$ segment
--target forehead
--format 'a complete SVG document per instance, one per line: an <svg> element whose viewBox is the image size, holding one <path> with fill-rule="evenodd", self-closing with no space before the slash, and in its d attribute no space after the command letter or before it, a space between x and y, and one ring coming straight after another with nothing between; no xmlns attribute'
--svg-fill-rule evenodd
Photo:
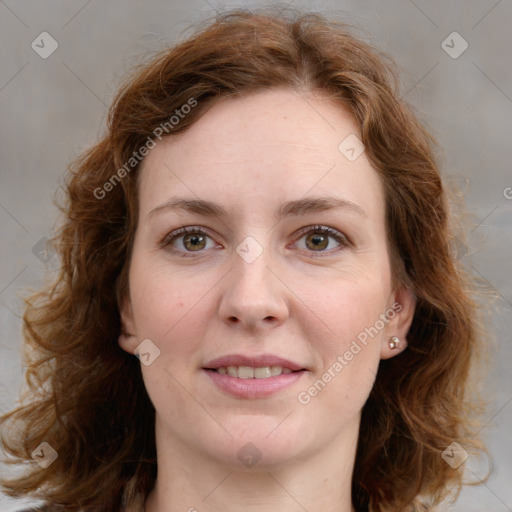
<svg viewBox="0 0 512 512"><path fill-rule="evenodd" d="M299 198L309 194L319 196L337 192L349 201L365 203L378 216L383 208L383 193L379 177L364 153L352 162L339 149L340 143L348 137L360 136L359 127L350 112L320 92L298 92L290 90L271 90L242 97L224 99L213 106L184 133L163 139L146 157L142 166L140 186L141 215L145 214L158 203L176 195L195 196L217 202L230 201L244 206L252 201L260 205Z"/></svg>

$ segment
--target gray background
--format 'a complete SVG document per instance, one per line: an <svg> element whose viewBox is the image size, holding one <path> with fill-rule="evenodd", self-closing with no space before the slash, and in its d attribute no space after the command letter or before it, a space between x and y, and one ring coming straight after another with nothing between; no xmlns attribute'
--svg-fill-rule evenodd
<svg viewBox="0 0 512 512"><path fill-rule="evenodd" d="M153 0L148 2L81 0L22 1L0 0L0 56L1 160L0 221L1 225L0 268L0 410L11 408L22 383L22 365L20 361L22 292L41 286L45 273L54 269L56 257L46 262L40 240L50 235L58 214L51 199L61 181L67 162L96 140L103 131L106 109L120 79L132 65L141 62L148 53L187 36L189 25L232 7L269 5L263 2L215 2L211 0ZM361 28L373 42L392 55L403 72L403 94L422 114L442 146L441 163L447 180L461 186L474 223L464 261L498 293L489 327L496 332L496 344L489 348L491 363L489 375L481 384L490 403L483 434L493 457L494 471L486 485L465 488L458 501L445 510L498 512L512 510L512 394L509 364L512 354L511 338L512 280L510 257L512 242L512 181L510 143L512 123L512 4L511 0L433 1L410 0L378 1L295 1L290 6L334 14ZM40 57L30 45L45 30L58 42L58 48L47 60ZM467 50L455 59L444 50L441 43L456 30L468 44ZM476 481L486 473L487 464L470 458L465 462L467 478ZM23 505L0 497L0 510L8 512ZM453 53L461 50L463 41L447 39Z"/></svg>

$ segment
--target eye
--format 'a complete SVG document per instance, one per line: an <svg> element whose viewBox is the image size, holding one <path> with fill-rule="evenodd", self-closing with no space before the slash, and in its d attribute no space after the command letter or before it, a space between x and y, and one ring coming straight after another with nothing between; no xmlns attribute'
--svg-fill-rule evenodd
<svg viewBox="0 0 512 512"><path fill-rule="evenodd" d="M178 253L182 256L188 257L187 253L200 252L204 249L208 249L212 248L212 245L208 246L208 241L213 242L205 229L195 226L189 226L187 227L183 227L166 235L163 240L159 244L161 248L168 247L170 248L171 252Z"/></svg>
<svg viewBox="0 0 512 512"><path fill-rule="evenodd" d="M206 249L211 249L216 246L206 230L198 226L187 226L174 231L165 236L159 245L162 248L169 248L170 251L184 257L194 257L193 253L199 253ZM350 243L346 236L340 232L327 226L317 225L315 226L310 226L301 230L298 242L304 240L304 246L299 248L310 253L320 253L314 256L323 256L344 248L350 245ZM331 240L334 240L336 245L332 247Z"/></svg>
<svg viewBox="0 0 512 512"><path fill-rule="evenodd" d="M300 248L310 252L325 253L330 253L338 249L340 250L350 245L347 237L340 232L327 226L316 225L306 228L301 231L301 237L299 241L304 240L304 246ZM333 248L330 239L334 239L336 244ZM319 254L319 256L323 256L323 254Z"/></svg>

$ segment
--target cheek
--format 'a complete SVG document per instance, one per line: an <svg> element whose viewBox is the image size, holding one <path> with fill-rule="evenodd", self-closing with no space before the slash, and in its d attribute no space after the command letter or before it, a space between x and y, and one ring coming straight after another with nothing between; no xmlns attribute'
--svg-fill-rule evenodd
<svg viewBox="0 0 512 512"><path fill-rule="evenodd" d="M318 300L315 315L309 315L306 321L308 325L307 329L319 363L316 371L301 389L297 397L298 401L312 417L324 418L326 424L326 428L334 434L350 419L356 417L366 402L374 384L379 364L383 330L375 329L376 324L380 327L379 319L381 314L385 313L386 302L384 296L384 288L376 286L374 280L352 285L346 283L337 287L330 293L323 295L322 300ZM317 335L321 331L323 335Z"/></svg>
<svg viewBox="0 0 512 512"><path fill-rule="evenodd" d="M385 333L385 324L381 319L386 310L386 280L378 281L374 277L353 282L340 282L332 284L328 290L315 298L310 296L310 303L315 305L314 311L304 318L303 327L311 341L311 345L315 352L319 370L309 384L314 387L302 390L307 394L301 403L307 402L309 398L321 403L339 406L345 411L348 404L353 404L356 409L362 407L372 388L379 365L382 339Z"/></svg>
<svg viewBox="0 0 512 512"><path fill-rule="evenodd" d="M333 354L338 355L348 349L352 340L358 340L364 344L366 332L367 341L380 339L383 333L381 315L385 313L389 291L386 285L386 279L368 277L354 281L340 280L331 282L328 287L324 287L322 292L308 293L304 302L311 305L311 310L305 319L303 325L304 330L311 333L319 329L326 335L322 337L323 352L332 358ZM377 325L377 332L372 328Z"/></svg>
<svg viewBox="0 0 512 512"><path fill-rule="evenodd" d="M191 278L190 275L185 276L179 271L171 272L166 268L144 264L141 258L133 261L130 277L130 288L136 328L139 339L150 338L160 349L163 356L180 354L184 356L192 353L194 348L187 340L200 339L200 333L208 319L208 290L212 287L204 277Z"/></svg>
<svg viewBox="0 0 512 512"><path fill-rule="evenodd" d="M191 407L190 397L180 385L188 381L190 374L198 367L198 345L204 337L205 325L209 315L207 289L204 280L185 278L178 271L171 274L167 270L157 267L140 266L134 261L131 294L138 339L150 339L160 350L159 355L150 366L142 366L143 377L148 394L158 410L166 410L167 421L171 424L180 421L180 414ZM173 406L169 407L171 401Z"/></svg>

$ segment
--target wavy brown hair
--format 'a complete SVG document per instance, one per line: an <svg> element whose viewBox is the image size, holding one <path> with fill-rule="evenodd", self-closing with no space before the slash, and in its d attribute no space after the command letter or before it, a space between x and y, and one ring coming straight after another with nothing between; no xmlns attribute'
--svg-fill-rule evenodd
<svg viewBox="0 0 512 512"><path fill-rule="evenodd" d="M155 135L156 128L167 124L169 136L186 131L218 100L275 88L288 88L296 91L321 90L336 104L349 109L359 124L367 155L378 172L385 189L387 230L394 282L410 288L417 298L415 315L408 336L408 349L397 357L381 361L375 385L363 409L351 498L357 510L375 512L432 509L454 490L460 492L464 465L454 469L440 456L450 443L457 442L472 454L486 449L476 437L478 423L472 420L479 408L468 385L482 343L473 283L452 250L452 225L446 193L435 158L433 140L401 95L394 64L340 21L330 20L319 14L236 10L219 15L174 48L166 49L131 75L114 99L104 137L70 166L65 188L64 221L53 240L62 264L54 283L28 298L24 321L28 391L18 408L2 416L2 443L11 464L30 464L24 474L2 482L8 495L41 498L54 510L121 511L138 495L147 496L155 482L157 465L154 432L154 409L145 390L138 360L119 348L117 340L122 328L119 310L120 299L128 292L127 273L137 220L137 176L140 165L125 166ZM45 470L32 461L31 452L44 440L58 452L58 458ZM191 100L197 103L171 127L169 118Z"/></svg>

